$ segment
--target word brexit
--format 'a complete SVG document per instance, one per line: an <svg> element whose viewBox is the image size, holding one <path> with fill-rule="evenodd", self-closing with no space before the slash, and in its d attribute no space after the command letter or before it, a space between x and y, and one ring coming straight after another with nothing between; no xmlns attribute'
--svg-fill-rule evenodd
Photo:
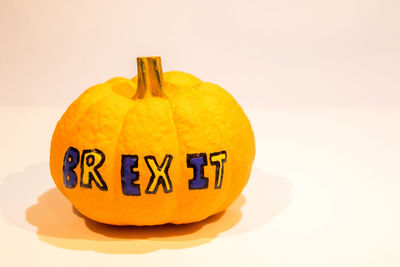
<svg viewBox="0 0 400 267"><path fill-rule="evenodd" d="M65 153L63 165L63 182L66 188L75 188L78 182L78 175L75 170L80 162L80 187L87 188L92 188L93 183L101 190L108 191L107 185L98 169L104 164L106 159L105 155L100 149L93 149L83 150L81 156L79 150L73 147L69 147ZM158 164L156 159L153 155L144 156L144 160L151 174L145 193L148 194L156 194L160 185L162 186L164 193L171 193L174 189L170 178L168 172L173 159L172 155L166 154L161 164ZM138 182L140 174L135 170L139 165L139 159L137 155L132 155L126 154L121 156L121 185L123 194L131 196L140 196L142 191ZM188 180L188 190L194 190L207 189L209 185L209 179L204 176L204 167L208 165L206 153L197 153L193 154L187 154L186 159L187 167L193 169L193 177ZM227 160L227 154L225 150L220 152L210 153L209 157L210 165L215 166L215 179L214 188L219 190L222 186L224 168L224 164Z"/></svg>

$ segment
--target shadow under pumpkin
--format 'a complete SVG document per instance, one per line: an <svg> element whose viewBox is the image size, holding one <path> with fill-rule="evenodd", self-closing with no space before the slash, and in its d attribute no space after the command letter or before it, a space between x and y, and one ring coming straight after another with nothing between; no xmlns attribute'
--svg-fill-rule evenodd
<svg viewBox="0 0 400 267"><path fill-rule="evenodd" d="M120 254L124 253L135 254L146 253L161 249L181 249L205 244L217 237L242 234L264 226L275 216L284 211L291 201L290 192L291 185L287 179L277 176L264 173L261 169L255 166L248 185L245 189L246 198L242 195L224 212L212 216L200 222L180 225L169 224L157 226L115 226L99 223L87 218L74 209L69 201L55 187L45 190L53 185L49 172L47 163L38 163L21 172L10 175L1 180L4 182L0 185L0 208L6 221L29 231L36 231L39 239L52 245L63 248L78 250L92 250L104 253ZM21 186L22 179L26 183Z"/></svg>

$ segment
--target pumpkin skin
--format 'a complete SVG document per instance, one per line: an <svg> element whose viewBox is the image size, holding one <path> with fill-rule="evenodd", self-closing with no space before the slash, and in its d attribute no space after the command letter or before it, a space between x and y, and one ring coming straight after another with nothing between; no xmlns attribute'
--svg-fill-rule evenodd
<svg viewBox="0 0 400 267"><path fill-rule="evenodd" d="M163 74L163 96L155 96L147 92L142 98L135 98L138 85L138 78L129 79L117 77L88 89L71 104L57 124L51 141L50 162L51 175L57 187L72 203L79 212L96 221L116 225L155 225L169 223L179 224L199 221L225 210L239 195L248 181L255 155L255 142L250 123L242 109L229 93L215 84L204 82L190 74L182 72L172 71ZM78 185L74 188L66 188L63 182L63 165L65 153L71 146L79 150L81 154L84 149L99 149L105 154L105 160L99 170L109 190L103 191L93 184L92 188L85 188ZM144 160L144 156L153 155L160 166L166 154L174 156L168 171L174 190L168 194L164 192L160 185L156 194L148 194L144 192L152 174ZM138 156L138 166L135 170L139 172L139 184L142 192L140 196L124 195L121 189L121 155L133 154ZM206 153L208 162L204 169L204 175L209 181L208 188L200 190L188 190L188 180L193 178L193 169L187 167L187 154ZM219 190L214 188L215 167L210 164L210 153L226 150L227 158L224 167L222 186ZM79 177L81 164L78 164L75 170Z"/></svg>

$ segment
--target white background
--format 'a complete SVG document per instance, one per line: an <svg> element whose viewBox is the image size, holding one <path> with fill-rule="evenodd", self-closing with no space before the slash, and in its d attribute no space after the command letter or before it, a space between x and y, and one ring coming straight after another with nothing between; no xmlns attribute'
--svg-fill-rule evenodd
<svg viewBox="0 0 400 267"><path fill-rule="evenodd" d="M158 55L162 57L164 70L182 70L196 75L204 80L217 83L231 92L242 105L275 106L301 105L336 106L379 106L398 105L400 73L400 2L393 0L379 0L295 1L291 0L275 1L255 0L231 1L109 1L53 0L21 1L1 0L0 19L1 26L0 59L1 86L0 105L67 105L89 86L103 82L114 76L133 77L136 73L136 57Z"/></svg>
<svg viewBox="0 0 400 267"><path fill-rule="evenodd" d="M1 266L157 266L351 266L400 266L400 124L400 2L396 1L73 1L19 1L1 0L0 23L0 137L0 234ZM136 73L136 57L161 55L164 70L182 70L193 74L204 80L217 83L229 91L244 108L252 123L256 138L257 153L251 178L242 195L224 214L198 224L183 227L123 228L108 227L88 221L74 213L70 204L55 188L48 170L49 144L56 122L70 103L86 88L116 76L133 77Z"/></svg>

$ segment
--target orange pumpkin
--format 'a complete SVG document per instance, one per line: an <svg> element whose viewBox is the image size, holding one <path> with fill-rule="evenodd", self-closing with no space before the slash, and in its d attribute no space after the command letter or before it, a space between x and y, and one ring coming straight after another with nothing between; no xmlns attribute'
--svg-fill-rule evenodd
<svg viewBox="0 0 400 267"><path fill-rule="evenodd" d="M117 225L153 225L169 223L179 224L199 221L224 210L239 196L249 178L255 154L255 141L251 126L242 109L230 94L217 85L202 81L190 74L175 71L162 73L160 57L138 58L138 76L132 79L116 78L88 89L72 103L57 124L51 141L50 166L53 179L58 188L82 214L96 221Z"/></svg>

